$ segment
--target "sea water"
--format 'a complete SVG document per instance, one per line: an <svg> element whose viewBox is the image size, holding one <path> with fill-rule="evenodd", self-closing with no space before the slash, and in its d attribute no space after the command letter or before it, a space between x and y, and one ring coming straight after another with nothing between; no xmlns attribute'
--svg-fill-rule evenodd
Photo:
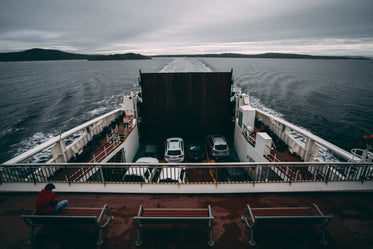
<svg viewBox="0 0 373 249"><path fill-rule="evenodd" d="M0 128L0 163L5 161L65 131L121 106L121 97L129 92L141 90L138 82L139 72L152 72L229 71L233 68L234 82L235 86L250 95L252 105L265 110L290 122L302 127L348 151L357 146L363 135L373 134L373 60L319 60L297 59L195 58L155 58L151 60L111 61L46 61L24 62L0 62L0 113L1 117Z"/></svg>

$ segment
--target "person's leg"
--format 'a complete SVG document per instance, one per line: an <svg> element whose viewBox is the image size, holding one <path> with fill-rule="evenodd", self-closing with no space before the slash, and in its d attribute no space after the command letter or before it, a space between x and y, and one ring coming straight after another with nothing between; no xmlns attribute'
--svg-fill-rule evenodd
<svg viewBox="0 0 373 249"><path fill-rule="evenodd" d="M65 208L68 204L68 201L67 200L63 200L59 202L58 202L56 206L55 206L53 211L52 214L56 214L57 213L61 210Z"/></svg>

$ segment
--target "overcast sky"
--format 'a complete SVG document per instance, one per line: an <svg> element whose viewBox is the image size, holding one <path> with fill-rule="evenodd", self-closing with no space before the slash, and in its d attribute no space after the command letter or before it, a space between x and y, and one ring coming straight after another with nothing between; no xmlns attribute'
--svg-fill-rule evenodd
<svg viewBox="0 0 373 249"><path fill-rule="evenodd" d="M373 56L373 0L170 0L0 0L0 52L18 51L36 47L58 49L65 51L80 53L122 53L133 52L148 55L169 54L224 53L228 52L253 54L267 52L281 52L329 55L358 55Z"/></svg>

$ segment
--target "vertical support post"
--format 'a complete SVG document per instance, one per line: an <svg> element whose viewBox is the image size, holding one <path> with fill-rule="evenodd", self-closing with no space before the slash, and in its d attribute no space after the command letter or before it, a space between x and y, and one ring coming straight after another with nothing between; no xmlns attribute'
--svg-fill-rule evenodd
<svg viewBox="0 0 373 249"><path fill-rule="evenodd" d="M34 227L31 227L30 236L29 241L28 239L27 245L32 245L34 241L34 236L33 235L34 231Z"/></svg>
<svg viewBox="0 0 373 249"><path fill-rule="evenodd" d="M321 226L321 236L320 243L324 246L326 246L328 243L325 238L325 226Z"/></svg>
<svg viewBox="0 0 373 249"><path fill-rule="evenodd" d="M250 238L249 243L251 246L255 246L256 244L256 242L254 240L254 233L253 228L250 228Z"/></svg>
<svg viewBox="0 0 373 249"><path fill-rule="evenodd" d="M135 243L136 246L141 246L142 243L141 238L141 224L136 224L137 226L137 239Z"/></svg>
<svg viewBox="0 0 373 249"><path fill-rule="evenodd" d="M100 171L102 182L105 182L104 174L103 173L102 166L98 166L100 167Z"/></svg>
<svg viewBox="0 0 373 249"><path fill-rule="evenodd" d="M103 244L102 233L102 228L99 228L98 235L97 246L99 246Z"/></svg>
<svg viewBox="0 0 373 249"><path fill-rule="evenodd" d="M214 242L212 238L212 227L213 219L210 219L209 222L209 239L208 244L211 248L214 244Z"/></svg>

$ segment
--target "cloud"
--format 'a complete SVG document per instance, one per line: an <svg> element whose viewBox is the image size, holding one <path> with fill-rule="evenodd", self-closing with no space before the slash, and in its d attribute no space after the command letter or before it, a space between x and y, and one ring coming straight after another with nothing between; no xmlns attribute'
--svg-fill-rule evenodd
<svg viewBox="0 0 373 249"><path fill-rule="evenodd" d="M252 51L266 49L266 51L303 49L317 53L316 49L321 48L320 52L344 53L339 49L345 47L348 54L353 53L354 48L358 54L365 48L371 48L373 33L373 18L370 12L373 8L373 0L309 0L305 1L291 0L230 0L193 0L183 1L161 0L144 0L140 1L118 0L99 1L85 0L36 0L32 1L22 0L1 0L0 5L0 47L4 51L26 49L32 47L64 47L76 52L89 53L124 52L141 52L146 54L163 53L177 53L181 51L185 53L206 52L212 51L219 52ZM364 52L373 56L372 49ZM337 49L333 47L332 41L336 42ZM340 43L347 42L343 47Z"/></svg>

